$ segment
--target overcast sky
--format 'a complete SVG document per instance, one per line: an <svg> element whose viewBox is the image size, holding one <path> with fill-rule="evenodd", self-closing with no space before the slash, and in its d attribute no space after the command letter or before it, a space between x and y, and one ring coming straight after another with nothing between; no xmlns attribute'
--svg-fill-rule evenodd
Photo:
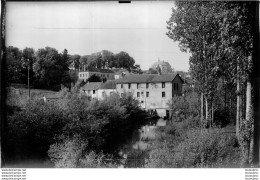
<svg viewBox="0 0 260 180"><path fill-rule="evenodd" d="M187 71L189 68L189 53L181 52L178 46L178 42L173 42L166 34L166 22L170 17L171 13L171 9L174 5L173 1L155 2L146 1L140 2L133 1L129 4L120 4L116 1L110 2L7 2L6 40L7 46L14 46L22 49L25 47L31 47L36 50L48 46L56 48L60 52L66 48L70 54L86 55L103 50L108 50L117 53L121 51L125 51L134 58L137 64L140 64L143 70L147 69L160 58L160 60L168 61L175 70L183 70Z"/></svg>

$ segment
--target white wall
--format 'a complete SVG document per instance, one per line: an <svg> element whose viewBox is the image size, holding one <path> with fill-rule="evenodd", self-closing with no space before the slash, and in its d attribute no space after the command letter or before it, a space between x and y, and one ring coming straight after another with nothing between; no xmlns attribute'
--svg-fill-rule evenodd
<svg viewBox="0 0 260 180"><path fill-rule="evenodd" d="M80 72L78 73L78 77L79 79L83 79L85 81L90 77L95 74L96 75L100 77L101 79L105 79L106 78L108 80L113 80L115 78L113 73L108 73L94 72L90 72L86 71L88 72Z"/></svg>
<svg viewBox="0 0 260 180"><path fill-rule="evenodd" d="M172 97L172 83L170 82L165 82L165 88L162 88L162 83L149 83L149 87L147 89L146 87L146 83L140 83L137 89L137 83L131 83L131 87L132 88L128 89L128 84L123 84L123 88L121 88L121 84L117 84L117 90L120 94L126 92L132 92L134 97L140 101L143 108L168 108L167 103ZM137 92L140 92L140 97L137 97ZM146 92L149 92L149 97L146 97ZM162 97L162 92L165 92L165 97Z"/></svg>
<svg viewBox="0 0 260 180"><path fill-rule="evenodd" d="M116 94L116 89L99 89L97 92L97 96L99 100L101 100L105 98L106 96L109 97L110 95L110 93L115 92ZM104 91L105 95L104 97L103 93Z"/></svg>

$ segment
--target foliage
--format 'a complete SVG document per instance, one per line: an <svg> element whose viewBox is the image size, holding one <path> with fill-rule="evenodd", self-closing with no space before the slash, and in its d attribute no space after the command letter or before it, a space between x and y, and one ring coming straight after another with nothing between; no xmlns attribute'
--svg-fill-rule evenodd
<svg viewBox="0 0 260 180"><path fill-rule="evenodd" d="M184 119L185 119L190 116L190 117L194 117L199 115L199 98L197 93L193 92L192 92L185 96L176 96L171 99L168 103L168 105L172 110L172 115L171 119L173 119L177 121L181 121Z"/></svg>
<svg viewBox="0 0 260 180"><path fill-rule="evenodd" d="M179 41L180 48L184 51L190 51L192 55L190 58L190 72L196 83L199 88L199 92L204 93L205 96L211 109L218 103L219 96L218 98L219 91L225 91L225 111L226 109L226 91L233 91L234 95L234 84L244 82L249 77L252 70L252 62L248 56L252 55L253 26L254 28L253 21L254 15L253 13L254 3L250 2L190 2L178 1L175 8L172 9L172 14L167 24L168 31L167 36L175 41ZM221 89L218 89L220 80L223 80L224 84ZM232 101L233 99L231 95L229 97Z"/></svg>
<svg viewBox="0 0 260 180"><path fill-rule="evenodd" d="M76 136L71 139L66 139L62 142L53 144L51 145L49 150L48 151L49 156L51 160L55 165L56 168L112 168L117 167L115 163L112 162L112 157L105 155L102 153L95 153L93 150L88 153L84 151L86 146L88 145L87 141L83 140Z"/></svg>
<svg viewBox="0 0 260 180"><path fill-rule="evenodd" d="M102 82L102 81L100 77L100 76L93 74L93 75L89 77L87 81L90 82Z"/></svg>
<svg viewBox="0 0 260 180"><path fill-rule="evenodd" d="M186 133L181 135L182 137L176 144L176 140L172 142L171 139L167 138L162 141L162 139L158 147L150 152L150 158L146 160L146 167L164 167L169 168L176 167L174 168L193 167L239 167L240 155L239 149L235 147L237 144L235 136L231 136L223 134L220 130L215 129L209 130L189 129ZM170 137L177 136L172 134Z"/></svg>
<svg viewBox="0 0 260 180"><path fill-rule="evenodd" d="M68 58L67 50L65 49L62 54L59 54L57 50L53 48L49 47L44 47L46 48L39 49L36 53L36 61L33 65L33 69L35 73L37 80L37 87L46 88L57 89L60 84L65 84L69 82L70 84L70 80L68 70L69 61L68 63L69 56Z"/></svg>
<svg viewBox="0 0 260 180"><path fill-rule="evenodd" d="M81 56L79 55L72 55L69 57L69 61L68 59L70 66L71 64L74 69L75 67L75 70L79 70L80 60Z"/></svg>
<svg viewBox="0 0 260 180"><path fill-rule="evenodd" d="M149 70L149 71L153 72L156 71L156 72L158 71L158 67L162 68L161 69L161 72L162 74L173 73L173 70L170 64L168 63L170 62L164 61L159 61L157 62L156 62L153 64L152 65Z"/></svg>
<svg viewBox="0 0 260 180"><path fill-rule="evenodd" d="M84 95L72 94L67 95L63 100L59 101L60 107L63 108L66 113L66 115L71 121L66 124L64 128L63 134L65 138L71 138L76 134L80 136L80 138L88 140L88 145L85 149L89 151L92 150L99 153L102 149L106 153L112 153L116 152L119 147L131 137L133 132L143 124L145 123L146 113L140 109L138 101L133 98L131 94L125 94L122 98L117 94L115 93L108 97L103 100L90 99L90 98Z"/></svg>
<svg viewBox="0 0 260 180"><path fill-rule="evenodd" d="M53 144L51 145L48 151L48 157L49 155L51 161L55 164L55 167L60 168L74 168L78 167L79 163L79 159L80 159L84 151L85 147L87 144L87 142L75 136L76 137L74 137L70 139L66 139L62 142Z"/></svg>
<svg viewBox="0 0 260 180"><path fill-rule="evenodd" d="M54 136L62 133L62 129L67 122L67 118L61 109L52 103L45 103L41 100L31 101L24 107L26 108L20 111L16 111L13 115L8 116L8 127L7 131L8 143L7 142L8 156L13 157L19 156L21 158L25 158L33 156L38 156L43 157L47 155L47 151L50 144L54 143Z"/></svg>

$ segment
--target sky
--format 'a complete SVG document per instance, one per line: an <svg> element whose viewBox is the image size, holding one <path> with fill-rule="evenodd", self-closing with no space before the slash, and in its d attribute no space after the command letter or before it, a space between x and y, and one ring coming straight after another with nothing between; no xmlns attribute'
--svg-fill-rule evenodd
<svg viewBox="0 0 260 180"><path fill-rule="evenodd" d="M142 2L134 1L130 3L119 3L116 1L108 2L7 2L6 27L6 45L20 48L31 47L36 50L47 46L56 48L60 53L66 48L70 54L88 55L103 50L108 50L114 53L122 51L126 52L135 59L136 64L140 64L142 70L147 70L155 62L159 59L169 62L175 70L188 71L190 54L181 52L177 42L175 42L166 35L167 30L166 25L166 21L171 17L171 9L174 5L174 1L140 1Z"/></svg>

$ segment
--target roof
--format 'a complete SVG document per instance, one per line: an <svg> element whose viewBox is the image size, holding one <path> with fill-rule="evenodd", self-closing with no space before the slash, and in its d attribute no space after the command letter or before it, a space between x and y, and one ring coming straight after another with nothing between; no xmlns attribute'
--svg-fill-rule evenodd
<svg viewBox="0 0 260 180"><path fill-rule="evenodd" d="M92 67L89 68L85 70L87 71L82 71L80 72L85 72L89 71L90 72L95 72L108 73L114 73L112 70L108 69L100 69Z"/></svg>
<svg viewBox="0 0 260 180"><path fill-rule="evenodd" d="M97 90L100 86L102 83L103 82L92 82L88 83L83 86L83 90Z"/></svg>
<svg viewBox="0 0 260 180"><path fill-rule="evenodd" d="M100 85L102 86L100 86L99 89L116 89L116 81L114 80L109 80L104 83Z"/></svg>
<svg viewBox="0 0 260 180"><path fill-rule="evenodd" d="M164 74L160 75L154 74L131 74L133 75L128 75L121 79L119 79L115 82L118 83L140 83L157 82L170 82L174 80L176 76L179 76L182 81L183 81L181 77L177 74Z"/></svg>
<svg viewBox="0 0 260 180"><path fill-rule="evenodd" d="M126 69L113 69L113 71L115 74L116 75L120 75L124 72L127 74L129 74L129 71Z"/></svg>

